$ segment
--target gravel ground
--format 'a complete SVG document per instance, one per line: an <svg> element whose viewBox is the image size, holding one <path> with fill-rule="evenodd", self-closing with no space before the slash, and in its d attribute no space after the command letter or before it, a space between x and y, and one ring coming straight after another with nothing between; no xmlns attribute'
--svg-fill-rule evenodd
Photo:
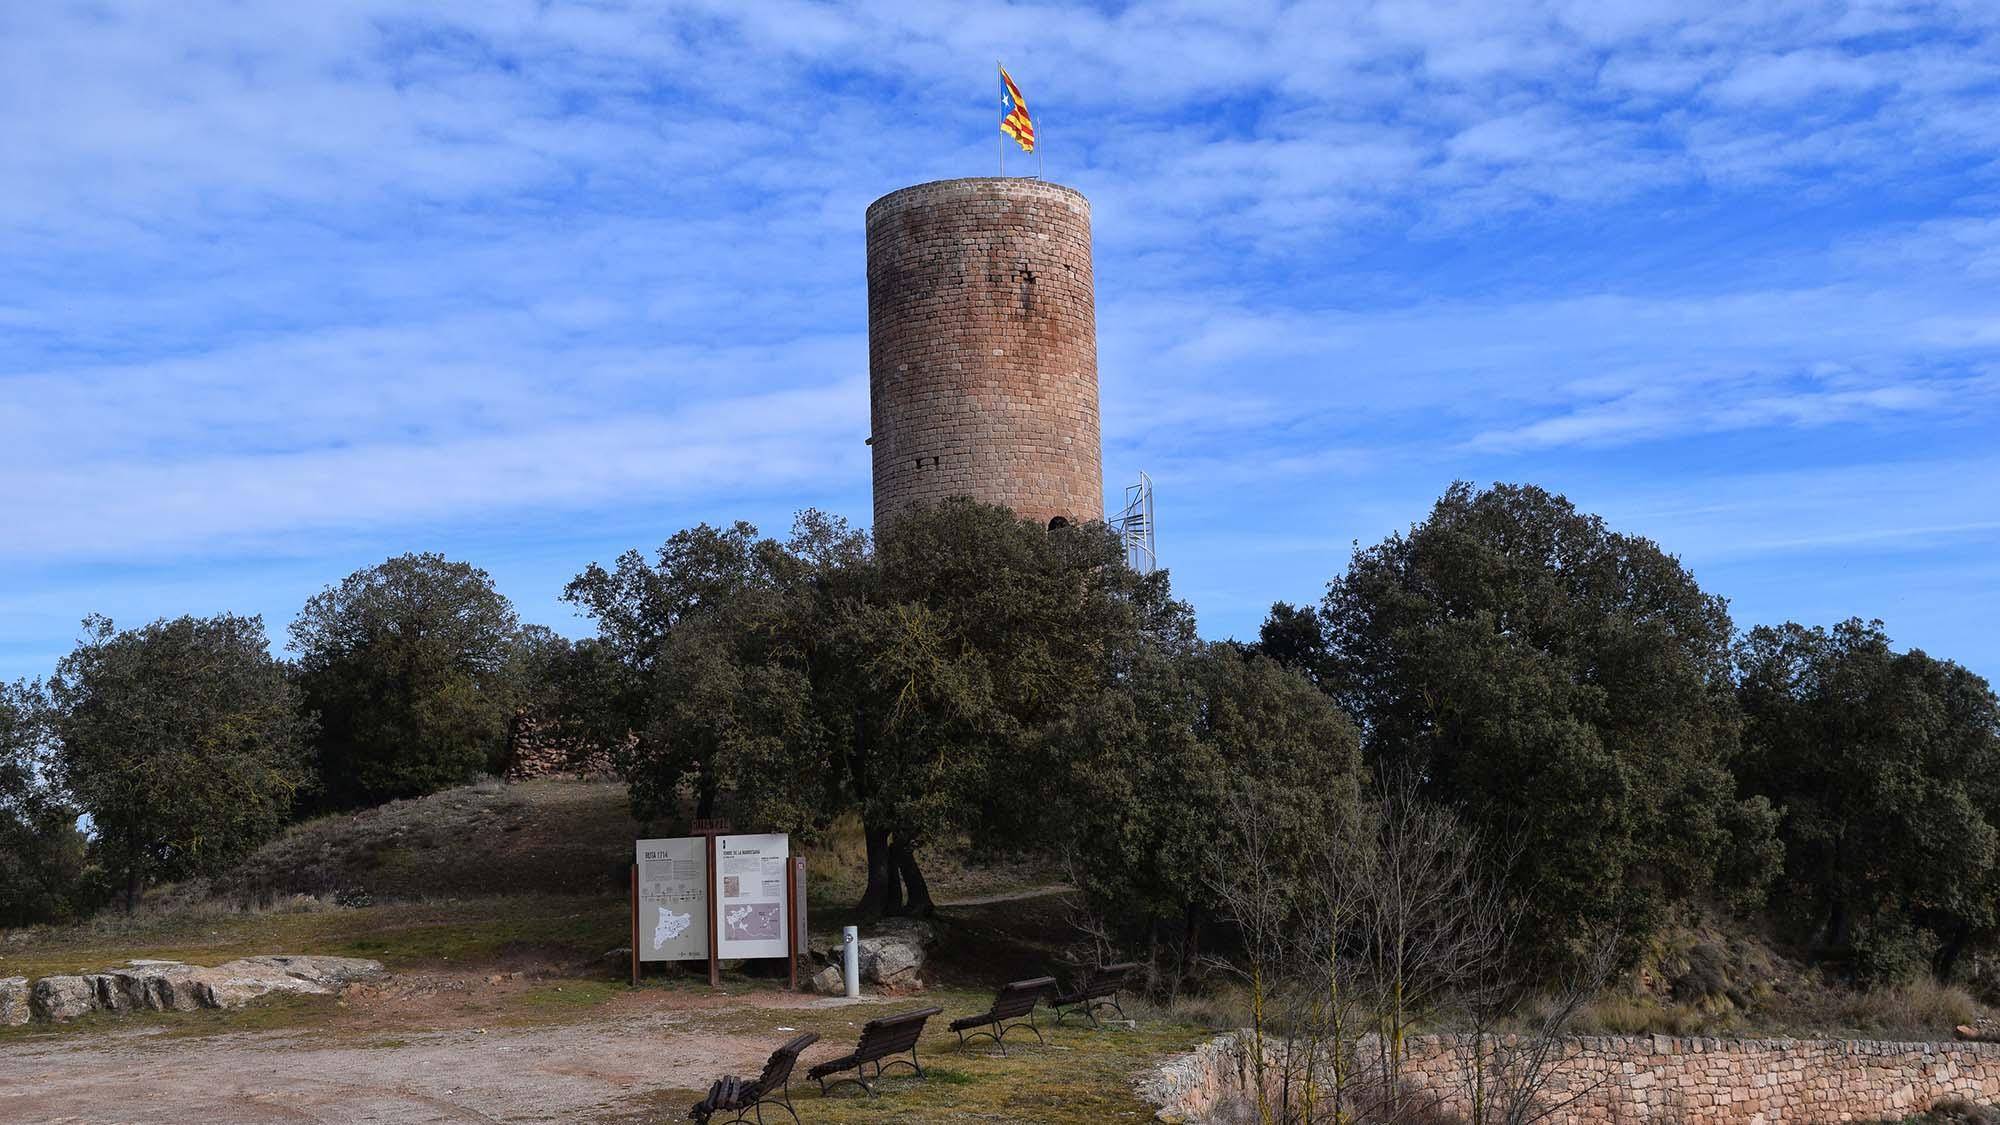
<svg viewBox="0 0 2000 1125"><path fill-rule="evenodd" d="M745 1024L785 1025L787 1009L823 1017L846 1000L765 991L728 999L682 992L625 993L574 1022L495 1028L472 1026L482 1014L461 1004L467 986L446 978L429 978L424 988L387 990L355 1001L314 1027L190 1036L177 1033L170 1019L5 1042L0 1048L0 1122L240 1125L267 1122L570 1122L629 1117L633 1100L653 1091L703 1088L720 1073L753 1071L774 1043L773 1030L742 1031ZM505 986L473 985L488 995Z"/></svg>

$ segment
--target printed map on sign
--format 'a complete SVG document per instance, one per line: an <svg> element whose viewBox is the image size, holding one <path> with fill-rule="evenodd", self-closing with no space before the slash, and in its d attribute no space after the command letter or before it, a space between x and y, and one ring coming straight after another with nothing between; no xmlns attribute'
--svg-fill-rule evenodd
<svg viewBox="0 0 2000 1125"><path fill-rule="evenodd" d="M654 932L654 946L665 947L693 925L692 915L677 913L662 907Z"/></svg>
<svg viewBox="0 0 2000 1125"><path fill-rule="evenodd" d="M771 902L726 907L724 913L725 941L760 941L776 939L783 937L781 903Z"/></svg>

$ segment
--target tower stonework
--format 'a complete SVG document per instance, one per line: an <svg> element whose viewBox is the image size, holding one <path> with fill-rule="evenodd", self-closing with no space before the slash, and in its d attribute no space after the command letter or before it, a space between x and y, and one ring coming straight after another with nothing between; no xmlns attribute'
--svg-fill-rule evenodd
<svg viewBox="0 0 2000 1125"><path fill-rule="evenodd" d="M926 183L896 191L874 202L866 212L874 510L878 529L906 506L962 495L1012 508L1018 515L1045 523L1100 520L1103 500L1089 202L1075 190L1033 179L973 178Z"/></svg>

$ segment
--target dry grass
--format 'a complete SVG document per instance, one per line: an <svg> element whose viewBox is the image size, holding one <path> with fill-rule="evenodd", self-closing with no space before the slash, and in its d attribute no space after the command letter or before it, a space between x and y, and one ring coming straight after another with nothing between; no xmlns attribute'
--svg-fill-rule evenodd
<svg viewBox="0 0 2000 1125"><path fill-rule="evenodd" d="M629 943L625 892L634 839L652 835L656 826L631 820L625 786L616 782L549 780L506 786L484 783L300 824L259 850L224 879L155 890L134 916L110 911L80 924L15 931L0 937L0 975L32 976L99 969L140 956L210 963L251 954L286 952L369 956L399 967L467 963L513 951L538 952L554 963L575 968ZM860 896L865 850L859 821L848 817L806 850L814 929L836 925ZM952 910L961 927L952 940L991 959L1016 952L1038 962L1048 957L1061 911L1045 903L1038 908ZM975 865L963 844L928 848L923 857L936 897L947 902L1047 884L1053 873L1037 864ZM1035 940L1020 945L1030 922Z"/></svg>
<svg viewBox="0 0 2000 1125"><path fill-rule="evenodd" d="M1134 1080L1160 1057L1188 1050L1212 1033L1206 1028L1149 1016L1135 1030L1044 1027L1046 1046L1025 1034L1008 1036L1010 1056L1002 1057L982 1043L961 1051L940 1017L932 1020L918 1050L928 1077L919 1081L899 1067L879 1084L880 1096L871 1099L849 1084L824 1097L813 1083L796 1081L792 1090L801 1119L826 1125L914 1125L947 1121L991 1121L1033 1125L1152 1120L1153 1110L1134 1093ZM786 1037L775 1024L818 1032L823 1038L807 1055L808 1064L852 1045L862 1022L884 1012L880 1006L859 1009L787 1010L779 1012L744 1008L725 1025L732 1034L762 1034L775 1044ZM702 1096L696 1090L655 1090L607 1113L601 1120L635 1125L684 1121L687 1107ZM905 1006L938 1004L950 1015L975 1010L991 1000L990 992L935 990ZM745 1058L741 1066L751 1071L760 1060Z"/></svg>
<svg viewBox="0 0 2000 1125"><path fill-rule="evenodd" d="M1660 1032L1664 1030L1666 1012L1659 1004L1649 999L1622 994L1612 994L1598 997L1579 1011L1575 1022L1578 1031L1584 1034L1625 1035Z"/></svg>
<svg viewBox="0 0 2000 1125"><path fill-rule="evenodd" d="M940 903L1012 893L1059 883L1061 875L1052 862L1040 857L975 856L968 840L962 837L929 844L919 850L920 865L934 896ZM806 849L811 906L816 912L830 916L846 911L859 901L866 884L866 836L860 818L850 813L838 819Z"/></svg>
<svg viewBox="0 0 2000 1125"><path fill-rule="evenodd" d="M1889 989L1857 994L1826 987L1807 997L1797 997L1785 1019L1775 1019L1769 1014L1706 1010L1701 1006L1663 1002L1651 996L1620 991L1603 994L1579 1013L1577 1029L1580 1033L1618 1035L1640 1034L1701 1035L1765 1034L1776 1032L1807 1037L1837 1036L1920 1040L1949 1039L1954 1027L1973 1022L1986 1011L1964 988L1924 980Z"/></svg>
<svg viewBox="0 0 2000 1125"><path fill-rule="evenodd" d="M228 875L156 896L170 910L207 900L259 904L301 895L353 904L451 895L617 893L624 888L634 839L652 835L649 825L633 820L623 784L572 780L540 780L505 786L488 781L355 812L322 817L295 826L256 851Z"/></svg>
<svg viewBox="0 0 2000 1125"><path fill-rule="evenodd" d="M1953 1027L1971 1023L1985 1010L1965 989L1925 979L1892 988L1856 994L1849 998L1844 1013L1846 1020L1856 1029L1901 1038L1949 1038Z"/></svg>
<svg viewBox="0 0 2000 1125"><path fill-rule="evenodd" d="M1146 1014L1150 1017L1223 1031L1248 1027L1252 1022L1252 998L1248 988L1234 981L1220 981L1211 983L1199 991L1186 991L1171 1001L1158 1005L1145 1005ZM1128 1002L1127 1009L1136 1012L1140 1010Z"/></svg>
<svg viewBox="0 0 2000 1125"><path fill-rule="evenodd" d="M308 953L372 958L396 968L461 967L526 955L557 965L582 966L628 941L629 921L624 900L573 896L524 895L281 912L208 908L133 917L111 916L76 926L11 933L0 947L0 976L37 976L98 970L135 958L161 958L213 965L237 957L275 953Z"/></svg>

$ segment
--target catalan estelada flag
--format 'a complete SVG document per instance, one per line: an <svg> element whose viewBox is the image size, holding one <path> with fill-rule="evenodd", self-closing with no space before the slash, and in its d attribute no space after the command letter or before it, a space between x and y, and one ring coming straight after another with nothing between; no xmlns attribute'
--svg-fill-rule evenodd
<svg viewBox="0 0 2000 1125"><path fill-rule="evenodd" d="M1015 140L1024 151L1032 152L1035 148L1035 135L1033 123L1018 88L1002 65L1000 70L1003 116L1000 123L1000 130Z"/></svg>

